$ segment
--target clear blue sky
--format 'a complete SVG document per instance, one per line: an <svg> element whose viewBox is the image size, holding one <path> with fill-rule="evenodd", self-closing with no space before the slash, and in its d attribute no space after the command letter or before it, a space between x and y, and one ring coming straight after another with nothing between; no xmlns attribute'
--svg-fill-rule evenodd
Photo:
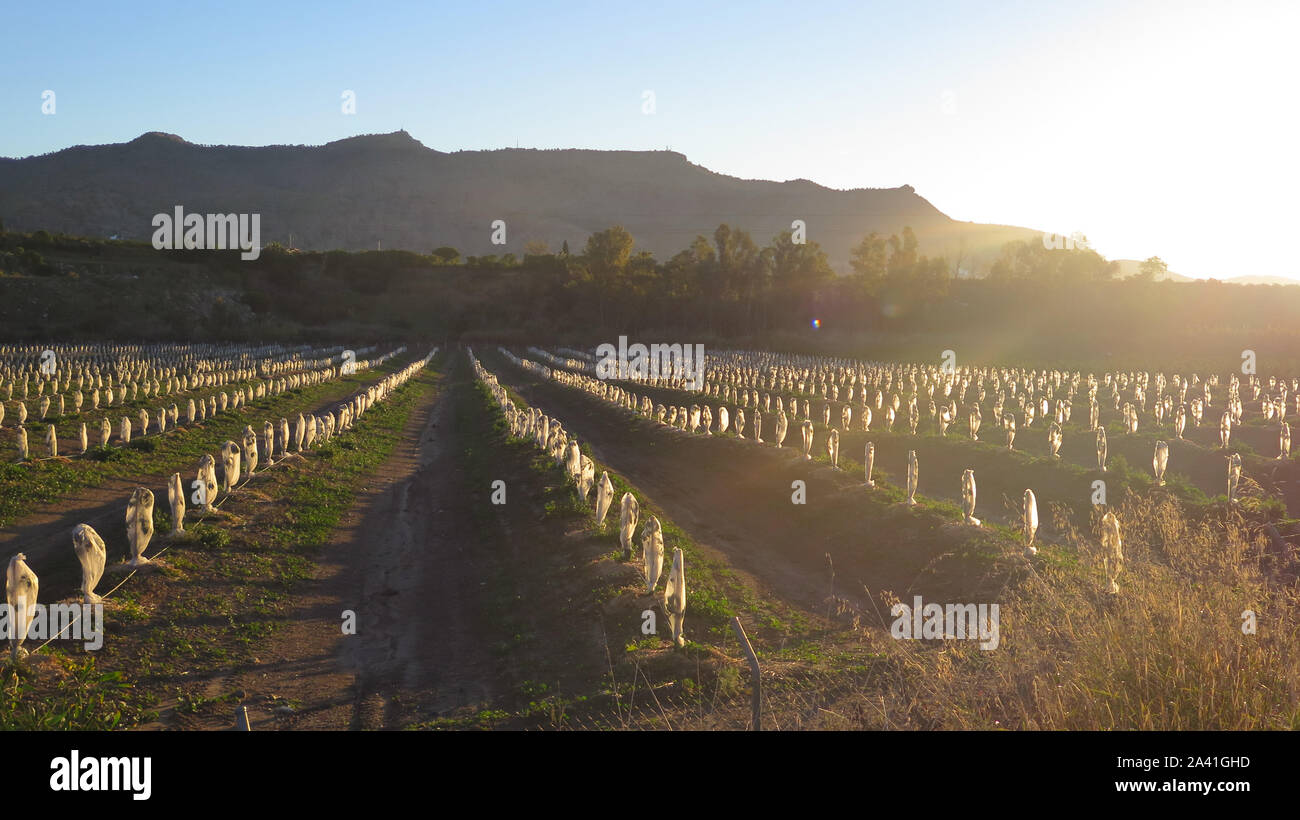
<svg viewBox="0 0 1300 820"><path fill-rule="evenodd" d="M1300 277L1293 244L1300 165L1295 156L1300 118L1300 2L1173 3L1133 2L684 3L640 4L422 3L418 2L40 3L23 1L6 6L4 46L0 53L0 156L26 156L75 145L126 141L153 129L205 144L317 144L356 134L405 130L439 151L505 147L642 149L670 147L709 169L746 178L809 179L835 188L911 186L953 218L1082 233L1112 259L1161 255L1178 273L1225 277L1254 273ZM355 91L357 114L341 113L343 90ZM55 114L41 114L42 91L55 91ZM655 113L643 113L643 92L654 91Z"/></svg>

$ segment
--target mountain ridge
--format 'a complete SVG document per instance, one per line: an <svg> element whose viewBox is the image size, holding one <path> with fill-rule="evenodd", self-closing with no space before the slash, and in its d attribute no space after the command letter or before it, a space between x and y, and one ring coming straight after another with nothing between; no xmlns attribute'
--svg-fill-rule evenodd
<svg viewBox="0 0 1300 820"><path fill-rule="evenodd" d="M947 256L952 267L985 268L1006 240L1038 238L1039 230L953 220L910 187L834 189L806 179L780 181L741 179L693 163L681 152L507 148L439 152L401 130L384 134L361 134L317 145L232 146L195 144L176 134L151 130L126 143L70 147L46 154L0 160L0 216L11 229L57 231L79 235L150 239L152 216L180 205L192 213L261 213L263 243L278 241L307 249L403 248L422 253L449 244L467 255L522 253L528 241L544 241L555 251L564 241L577 250L590 234L615 224L625 225L642 248L665 260L724 222L748 231L760 245L801 219L806 223L808 240L819 242L836 270L847 272L851 248L872 230L887 236L910 226L917 233L921 254ZM492 244L494 221L506 221L506 244Z"/></svg>

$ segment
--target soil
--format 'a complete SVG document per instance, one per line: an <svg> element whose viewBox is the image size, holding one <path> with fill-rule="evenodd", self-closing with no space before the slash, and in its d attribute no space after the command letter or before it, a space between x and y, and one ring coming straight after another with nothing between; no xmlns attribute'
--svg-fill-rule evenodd
<svg viewBox="0 0 1300 820"><path fill-rule="evenodd" d="M210 681L210 696L239 690L253 729L400 729L471 717L492 707L518 707L540 691L579 691L601 674L605 661L599 618L586 611L565 628L558 622L580 588L590 589L593 558L609 549L559 521L544 519L540 479L529 476L527 449L491 454L509 481L507 505L492 505L490 481L474 482L477 462L459 443L484 438L489 429L466 357L456 352L437 394L412 413L398 450L378 469L319 558L314 579L295 596L295 609L262 651L255 667ZM343 634L343 611L355 612L356 634ZM215 716L205 724L186 728L230 728L226 716ZM523 549L544 543L550 552Z"/></svg>
<svg viewBox="0 0 1300 820"><path fill-rule="evenodd" d="M965 536L961 531L930 532L923 540L897 544L873 532L872 517L861 502L867 493L863 478L804 458L787 437L784 448L719 436L689 435L625 413L584 392L543 380L513 366L493 351L482 357L504 383L519 391L527 401L564 420L565 428L590 447L594 456L617 469L701 543L721 554L731 564L756 578L770 593L812 611L823 611L831 594L847 598L859 608L874 607L866 590L939 595L953 588L954 578L932 571L933 565L961 543ZM805 481L807 504L794 504L792 482ZM892 511L903 524L909 513L900 508ZM968 595L978 582L960 581Z"/></svg>

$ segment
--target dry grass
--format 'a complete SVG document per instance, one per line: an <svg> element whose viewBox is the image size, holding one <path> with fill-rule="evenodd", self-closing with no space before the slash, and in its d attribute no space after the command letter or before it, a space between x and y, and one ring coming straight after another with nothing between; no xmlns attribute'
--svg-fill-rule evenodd
<svg viewBox="0 0 1300 820"><path fill-rule="evenodd" d="M1235 510L1217 510L1190 521L1177 503L1158 492L1133 498L1116 512L1123 527L1125 562L1118 595L1108 594L1097 532L1080 533L1059 516L1063 537L1044 549L1030 576L1001 601L1001 645L987 652L968 642L948 642L939 648L910 641L887 641L889 679L868 687L893 707L879 710L890 726L923 728L1122 729L1200 730L1207 729L1300 729L1300 661L1294 547L1285 555L1269 548L1270 539ZM1255 612L1256 634L1243 633L1246 610Z"/></svg>
<svg viewBox="0 0 1300 820"><path fill-rule="evenodd" d="M876 613L861 613L865 625L821 646L818 657L799 662L764 661L765 729L903 729L1182 730L1300 729L1300 661L1296 577L1300 559L1293 546L1274 547L1266 533L1238 509L1214 508L1195 521L1168 495L1158 491L1131 499L1115 511L1122 524L1125 559L1118 595L1108 594L1096 521L1091 532L1076 531L1061 511L1028 576L996 598L1001 608L1001 644L986 652L973 641L907 641L889 637L888 593ZM569 726L587 728L748 729L749 675L744 669L699 675L693 691L660 680L654 701L643 691L647 712L623 712L616 722L589 716ZM1246 610L1255 612L1256 633L1243 633Z"/></svg>

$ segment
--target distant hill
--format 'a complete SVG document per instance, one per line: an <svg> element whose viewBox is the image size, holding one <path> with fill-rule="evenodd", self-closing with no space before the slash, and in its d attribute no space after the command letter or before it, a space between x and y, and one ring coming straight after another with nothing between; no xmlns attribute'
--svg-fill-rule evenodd
<svg viewBox="0 0 1300 820"><path fill-rule="evenodd" d="M1249 285L1300 285L1298 281L1286 277L1263 275L1242 275L1218 280L1225 283ZM1137 274L1142 260L1113 260L1119 265L1117 278L1126 278ZM1171 271L1166 277L1162 277L1161 281L1189 282L1200 280L1180 274Z"/></svg>
<svg viewBox="0 0 1300 820"><path fill-rule="evenodd" d="M127 143L73 147L46 155L0 161L0 217L10 230L46 230L77 235L149 240L152 216L182 205L188 213L261 213L262 244L277 241L306 249L404 249L425 253L440 245L453 245L464 255L522 253L527 242L540 239L557 251L564 240L577 253L592 232L622 223L644 248L664 260L723 222L748 230L760 246L801 218L809 239L820 244L837 270L847 271L851 247L872 230L887 236L911 225L925 255L946 255L951 264L980 273L1005 241L1040 237L1031 229L954 221L910 188L834 190L803 179L783 182L744 180L709 171L676 152L511 149L446 153L427 148L402 130L391 134L358 136L319 146L203 146L174 135L150 132ZM492 222L505 220L507 244L491 245Z"/></svg>
<svg viewBox="0 0 1300 820"><path fill-rule="evenodd" d="M1258 276L1248 276L1231 277L1222 281L1235 284L1258 285L1300 285L1300 282L1286 277L1262 275Z"/></svg>

